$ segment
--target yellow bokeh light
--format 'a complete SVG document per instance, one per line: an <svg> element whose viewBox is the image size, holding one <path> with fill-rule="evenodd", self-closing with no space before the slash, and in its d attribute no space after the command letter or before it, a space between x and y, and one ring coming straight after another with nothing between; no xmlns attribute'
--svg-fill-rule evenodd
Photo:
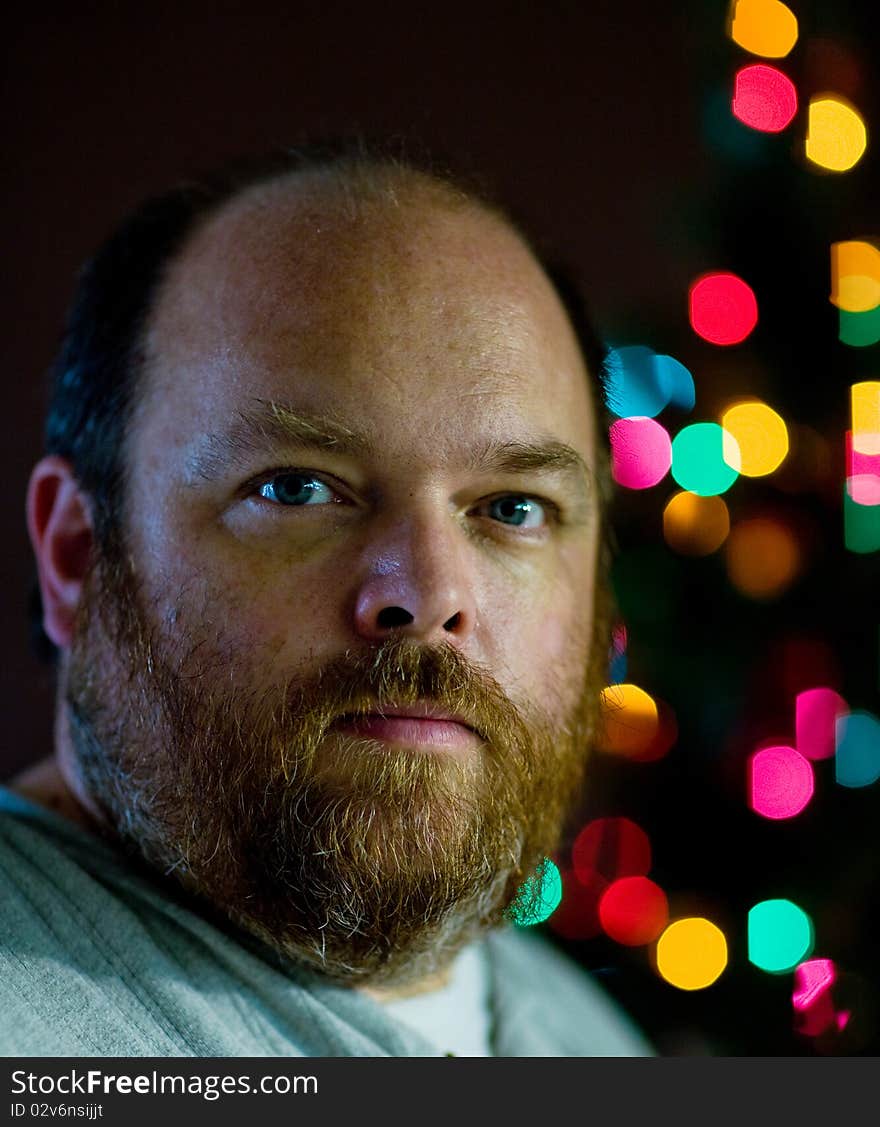
<svg viewBox="0 0 880 1127"><path fill-rule="evenodd" d="M796 43L798 35L798 24L794 13L784 4L776 0L734 0L732 21L729 32L730 38L745 50L757 55L770 58L781 58L788 54Z"/></svg>
<svg viewBox="0 0 880 1127"><path fill-rule="evenodd" d="M729 533L730 526L729 511L723 498L717 495L703 496L687 491L682 491L673 495L666 505L663 515L663 531L666 542L674 550L684 555L697 556L706 556L720 548Z"/></svg>
<svg viewBox="0 0 880 1127"><path fill-rule="evenodd" d="M864 122L856 109L839 96L823 95L810 100L808 111L807 135L805 148L808 159L819 166L832 171L845 171L853 167L863 155L867 146L867 132Z"/></svg>
<svg viewBox="0 0 880 1127"><path fill-rule="evenodd" d="M623 683L607 686L601 693L601 712L602 722L596 743L601 750L626 756L638 756L648 748L657 734L659 727L659 715L656 703L648 693L634 684Z"/></svg>
<svg viewBox="0 0 880 1127"><path fill-rule="evenodd" d="M670 984L682 990L696 990L705 988L715 982L727 966L728 958L727 942L723 933L714 923L702 917L688 917L673 922L664 931L657 942L656 955L657 972Z"/></svg>
<svg viewBox="0 0 880 1127"><path fill-rule="evenodd" d="M787 525L771 517L754 517L739 521L732 529L725 546L725 561L729 580L740 593L755 600L772 599L782 594L800 572L802 564L802 552L794 533Z"/></svg>
<svg viewBox="0 0 880 1127"><path fill-rule="evenodd" d="M831 289L830 300L839 308L851 313L866 312L876 307L880 301L880 250L871 243L861 240L848 240L831 244Z"/></svg>
<svg viewBox="0 0 880 1127"><path fill-rule="evenodd" d="M779 467L789 450L788 430L784 421L771 407L759 400L750 400L734 404L724 412L720 421L726 435L735 438L738 449L729 456L737 459L739 472L747 477L757 477L769 474ZM728 450L724 448L724 456L729 465Z"/></svg>
<svg viewBox="0 0 880 1127"><path fill-rule="evenodd" d="M862 381L851 386L851 424L853 449L859 453L873 455L880 454L880 381Z"/></svg>

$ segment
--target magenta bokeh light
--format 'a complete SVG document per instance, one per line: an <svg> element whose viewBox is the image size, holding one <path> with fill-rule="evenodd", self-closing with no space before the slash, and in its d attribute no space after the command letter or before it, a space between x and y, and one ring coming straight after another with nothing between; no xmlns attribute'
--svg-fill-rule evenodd
<svg viewBox="0 0 880 1127"><path fill-rule="evenodd" d="M749 804L754 811L764 817L776 820L790 818L801 812L809 802L814 792L814 777L811 763L795 749L787 746L775 746L756 751L749 762Z"/></svg>
<svg viewBox="0 0 880 1127"><path fill-rule="evenodd" d="M835 733L836 720L848 714L848 708L844 699L831 688L817 687L797 694L795 705L796 744L798 751L809 760L817 761L834 756L836 746Z"/></svg>
<svg viewBox="0 0 880 1127"><path fill-rule="evenodd" d="M666 429L652 418L640 416L618 419L610 426L610 438L612 458L612 475L618 484L631 489L645 489L657 484L670 470L672 459L671 439Z"/></svg>

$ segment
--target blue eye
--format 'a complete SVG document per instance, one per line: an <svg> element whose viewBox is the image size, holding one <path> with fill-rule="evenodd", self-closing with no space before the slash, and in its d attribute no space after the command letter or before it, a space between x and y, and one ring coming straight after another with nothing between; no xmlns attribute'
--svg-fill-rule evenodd
<svg viewBox="0 0 880 1127"><path fill-rule="evenodd" d="M489 510L495 510L498 519L503 523L510 523L513 527L528 528L540 527L545 523L546 517L543 504L535 499L521 495L508 495L489 502Z"/></svg>
<svg viewBox="0 0 880 1127"><path fill-rule="evenodd" d="M322 489L332 501L333 492L328 485L317 478L302 473L288 472L276 475L259 486L258 495L267 500L275 500L284 506L299 507L323 503L321 497Z"/></svg>

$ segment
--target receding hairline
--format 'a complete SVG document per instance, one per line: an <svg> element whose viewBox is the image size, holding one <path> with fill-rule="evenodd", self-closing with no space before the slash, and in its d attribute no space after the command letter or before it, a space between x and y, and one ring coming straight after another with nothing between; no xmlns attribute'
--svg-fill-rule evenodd
<svg viewBox="0 0 880 1127"><path fill-rule="evenodd" d="M332 227L344 242L358 243L359 233L370 227L391 221L405 228L423 223L426 212L454 217L481 217L522 247L542 275L546 272L527 236L501 206L468 187L433 173L385 158L347 156L328 164L285 170L239 187L196 222L167 264L166 274L157 294L154 309L160 301L166 282L203 241L218 240L222 246L229 238L231 246L248 221L265 219L267 228L287 227L296 243L312 234L328 235Z"/></svg>
<svg viewBox="0 0 880 1127"><path fill-rule="evenodd" d="M503 208L456 183L417 168L365 158L348 158L326 165L289 170L242 186L200 218L169 260L151 305L145 326L145 338L149 338L164 310L181 311L174 292L200 275L204 284L214 287L217 265L234 261L242 246L257 251L248 261L257 267L285 246L301 264L331 260L343 262L361 258L366 247L397 244L409 258L409 247L420 245L422 232L433 229L444 241L448 233L471 260L479 253L470 234L460 227L460 222L482 224L491 244L507 244L525 265L525 288L550 299L573 330L570 315L539 256L527 236ZM589 372L587 356L574 340L577 352ZM497 280L512 284L509 271Z"/></svg>
<svg viewBox="0 0 880 1127"><path fill-rule="evenodd" d="M437 174L387 158L363 157L346 157L327 164L287 170L245 185L231 194L207 219L216 219L229 210L268 203L281 196L289 198L298 196L303 202L316 199L324 206L340 206L347 218L358 218L362 208L382 204L396 210L419 198L453 210L474 210L491 215L502 221L524 241L524 236L499 205L473 190Z"/></svg>

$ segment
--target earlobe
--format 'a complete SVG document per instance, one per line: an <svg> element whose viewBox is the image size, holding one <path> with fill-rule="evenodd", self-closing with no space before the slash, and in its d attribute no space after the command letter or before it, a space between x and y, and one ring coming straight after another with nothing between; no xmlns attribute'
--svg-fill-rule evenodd
<svg viewBox="0 0 880 1127"><path fill-rule="evenodd" d="M93 525L88 498L75 479L70 462L56 455L50 455L40 460L32 471L27 492L26 510L27 526L36 560L43 607L45 632L58 648L67 648L71 642L76 611L90 563L93 540Z"/></svg>

